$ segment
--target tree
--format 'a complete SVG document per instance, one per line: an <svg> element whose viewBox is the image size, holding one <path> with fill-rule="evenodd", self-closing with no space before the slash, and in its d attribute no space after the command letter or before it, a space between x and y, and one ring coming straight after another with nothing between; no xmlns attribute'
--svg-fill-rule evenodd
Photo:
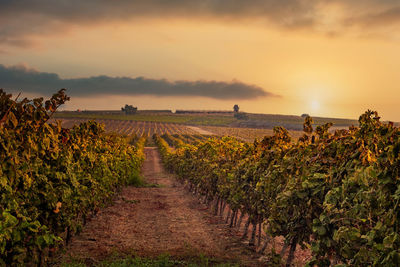
<svg viewBox="0 0 400 267"><path fill-rule="evenodd" d="M236 103L233 107L234 113L234 117L239 120L247 120L248 118L248 117L245 113L241 112L239 112L239 107Z"/></svg>
<svg viewBox="0 0 400 267"><path fill-rule="evenodd" d="M137 110L137 107L134 107L131 105L126 104L124 108L123 106L121 109L124 113L125 112L126 115L131 114L136 114Z"/></svg>

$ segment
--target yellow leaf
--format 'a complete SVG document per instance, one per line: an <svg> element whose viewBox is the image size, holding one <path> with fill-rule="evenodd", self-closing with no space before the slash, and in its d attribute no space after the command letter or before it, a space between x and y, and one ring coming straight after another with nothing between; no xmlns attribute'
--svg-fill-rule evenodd
<svg viewBox="0 0 400 267"><path fill-rule="evenodd" d="M59 213L60 211L60 207L61 209L62 203L61 202L57 202L56 207L56 209L52 211L55 213Z"/></svg>

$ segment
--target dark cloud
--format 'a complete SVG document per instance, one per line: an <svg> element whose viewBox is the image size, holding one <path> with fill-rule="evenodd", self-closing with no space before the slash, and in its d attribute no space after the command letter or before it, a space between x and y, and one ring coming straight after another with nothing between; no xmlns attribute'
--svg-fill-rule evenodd
<svg viewBox="0 0 400 267"><path fill-rule="evenodd" d="M365 15L362 15L358 17L354 18L350 18L347 20L347 24L350 25L355 25L368 27L375 26L385 26L397 24L400 24L400 4L399 6L383 10L384 11L379 11L371 12Z"/></svg>
<svg viewBox="0 0 400 267"><path fill-rule="evenodd" d="M43 34L56 33L72 25L82 25L104 23L115 21L125 21L130 19L153 18L162 19L177 18L224 20L239 23L250 21L262 21L269 25L273 25L287 29L298 29L317 30L324 29L325 33L334 30L347 31L346 25L350 22L354 25L366 25L371 28L383 23L390 24L399 22L399 11L400 5L399 0L167 0L56 0L0 0L0 44L12 46L27 46L31 44L30 37ZM326 13L326 7L337 5L343 6L341 20L330 22L334 25L326 26L326 17L329 21L330 14Z"/></svg>
<svg viewBox="0 0 400 267"><path fill-rule="evenodd" d="M314 7L318 0L218 0L204 0L200 1L194 0L148 0L144 1L140 0L116 0L112 1L108 0L60 0L56 1L50 0L2 0L0 3L0 14L7 15L21 19L17 14L32 18L39 20L46 17L51 21L67 21L73 23L86 22L90 22L94 20L120 19L121 20L133 17L151 16L158 17L175 17L210 16L224 18L229 17L233 18L248 17L253 17L269 19L273 20L280 24L289 25L312 15Z"/></svg>
<svg viewBox="0 0 400 267"><path fill-rule="evenodd" d="M398 0L330 0L331 6L333 3L342 6L343 20L339 22L346 28L349 26L363 26L367 29L373 30L382 26L390 26L397 25L400 21L400 1Z"/></svg>
<svg viewBox="0 0 400 267"><path fill-rule="evenodd" d="M308 27L313 24L314 5L319 0L207 0L144 0L56 0L0 0L0 43L16 46L30 44L25 40L35 35L58 32L65 27L72 25L92 24L115 21L124 21L128 19L155 18L159 19L182 18L212 19L237 21L248 20L263 20L283 27L290 28Z"/></svg>
<svg viewBox="0 0 400 267"><path fill-rule="evenodd" d="M213 81L178 81L172 82L163 79L159 80L140 77L135 78L123 77L96 76L87 78L65 79L60 78L57 74L53 73L40 72L22 65L8 67L0 64L0 87L8 90L42 94L49 95L61 88L67 88L68 95L75 96L108 95L142 95L165 96L199 96L217 99L254 99L258 97L265 97L276 96L271 93L265 91L260 87L243 83L238 81L227 82Z"/></svg>

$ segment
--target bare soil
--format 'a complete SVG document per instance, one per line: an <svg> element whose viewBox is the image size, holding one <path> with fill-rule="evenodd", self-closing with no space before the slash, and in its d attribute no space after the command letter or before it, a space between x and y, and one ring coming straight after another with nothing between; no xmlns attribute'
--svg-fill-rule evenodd
<svg viewBox="0 0 400 267"><path fill-rule="evenodd" d="M195 131L199 133L199 134L208 135L213 135L215 134L211 132L200 128L199 127L191 126L186 126L186 127Z"/></svg>
<svg viewBox="0 0 400 267"><path fill-rule="evenodd" d="M70 257L83 260L88 263L95 263L104 259L115 253L151 257L156 257L162 254L168 254L175 258L185 259L202 255L228 262L235 262L243 266L257 266L264 265L257 259L261 257L239 240L240 233L236 230L228 227L221 218L212 214L205 205L199 203L198 199L187 191L174 177L163 169L157 149L149 146L145 150L146 159L143 166L142 175L147 183L160 185L157 187L146 187L142 188L128 187L124 188L111 205L98 212L85 226L80 235L73 237L64 256L66 259Z"/></svg>

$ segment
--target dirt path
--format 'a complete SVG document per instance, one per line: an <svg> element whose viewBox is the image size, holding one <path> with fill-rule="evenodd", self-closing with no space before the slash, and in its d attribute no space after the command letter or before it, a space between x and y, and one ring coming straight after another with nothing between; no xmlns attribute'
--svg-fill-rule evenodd
<svg viewBox="0 0 400 267"><path fill-rule="evenodd" d="M203 255L208 257L238 262L247 266L259 266L258 257L238 240L238 233L228 227L220 218L215 216L203 205L169 174L165 172L160 162L159 154L156 148L145 148L146 159L142 170L142 174L146 182L160 185L160 187L141 188L125 187L112 205L102 210L93 218L89 221L80 235L73 238L67 249L67 257L79 258L84 259L88 262L96 262L113 253L127 253L142 256L154 257L164 253L181 258Z"/></svg>

